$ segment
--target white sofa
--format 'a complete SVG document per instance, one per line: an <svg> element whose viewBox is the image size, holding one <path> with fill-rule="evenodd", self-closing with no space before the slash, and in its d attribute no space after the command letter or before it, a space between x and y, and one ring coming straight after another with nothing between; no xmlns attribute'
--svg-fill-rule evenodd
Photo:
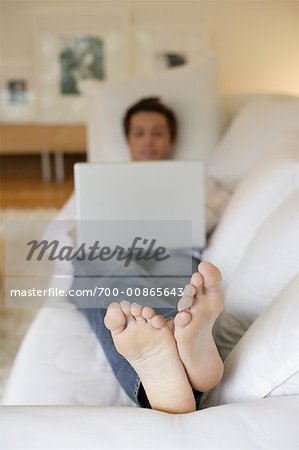
<svg viewBox="0 0 299 450"><path fill-rule="evenodd" d="M0 421L2 444L4 450L31 449L140 449L175 448L226 449L298 449L298 397L298 337L298 187L299 183L298 160L298 98L275 96L256 96L247 103L247 97L226 99L227 105L234 110L235 118L227 130L207 162L208 171L232 193L231 199L210 239L203 256L218 265L222 269L226 308L215 326L215 337L221 353L226 357L224 377L220 385L203 398L203 410L185 415L172 415L136 407L117 383L102 350L85 319L72 305L65 303L62 308L43 308L34 320L16 358L3 398ZM58 218L71 218L73 212L72 201Z"/></svg>

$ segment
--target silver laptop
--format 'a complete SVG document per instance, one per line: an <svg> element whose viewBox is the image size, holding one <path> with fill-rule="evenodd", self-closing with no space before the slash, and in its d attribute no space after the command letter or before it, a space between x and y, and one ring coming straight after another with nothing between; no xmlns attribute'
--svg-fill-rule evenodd
<svg viewBox="0 0 299 450"><path fill-rule="evenodd" d="M153 162L100 163L79 163L75 165L75 190L78 222L77 231L79 239L92 241L91 232L88 226L88 221L105 221L110 224L108 228L113 229L113 225L123 221L131 224L132 233L139 234L154 222L160 222L164 241L166 236L168 240L167 245L171 247L184 248L190 247L197 248L203 248L205 244L205 212L204 189L204 164L199 161L155 161ZM186 227L179 226L185 222Z"/></svg>

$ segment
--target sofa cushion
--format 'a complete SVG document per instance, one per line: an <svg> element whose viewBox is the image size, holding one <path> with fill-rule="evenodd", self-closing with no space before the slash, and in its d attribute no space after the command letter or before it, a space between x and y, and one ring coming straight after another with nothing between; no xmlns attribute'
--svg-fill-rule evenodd
<svg viewBox="0 0 299 450"><path fill-rule="evenodd" d="M209 260L220 268L223 278L223 288L226 290L250 241L260 226L270 213L293 191L299 186L299 130L291 130L281 140L270 146L267 153L259 160L240 184L231 198L230 202L222 215L221 220L211 238L208 246L203 255L204 259Z"/></svg>
<svg viewBox="0 0 299 450"><path fill-rule="evenodd" d="M179 159L205 159L215 146L218 141L220 130L219 106L216 85L217 57L214 53L209 53L198 65L175 68L146 78L131 79L117 83L102 83L90 80L82 82L80 86L81 91L86 95L89 103L90 116L89 123L89 158L90 162L105 161L121 161L130 159L127 145L122 128L122 119L128 107L143 97L157 96L174 110L177 116L179 125L179 131L174 158Z"/></svg>
<svg viewBox="0 0 299 450"><path fill-rule="evenodd" d="M273 396L275 389L285 395L299 395L299 385L294 382L298 380L299 366L298 352L299 348L299 305L298 301L299 283L299 273L294 277L277 297L262 313L251 326L230 354L226 360L223 380L210 394L206 404L222 404L262 398L268 396Z"/></svg>
<svg viewBox="0 0 299 450"><path fill-rule="evenodd" d="M110 406L114 405L125 406L135 406L118 383L102 349L86 318L71 304L62 302L58 307L58 298L48 298L46 307L42 308L31 325L19 351L13 366L8 383L5 388L2 405L53 405Z"/></svg>
<svg viewBox="0 0 299 450"><path fill-rule="evenodd" d="M236 117L216 149L212 156L208 166L208 174L216 179L228 189L233 191L241 179L269 146L273 142L288 130L294 128L298 128L299 98L285 95L262 95L254 98L245 105Z"/></svg>
<svg viewBox="0 0 299 450"><path fill-rule="evenodd" d="M299 220L298 215L299 189L297 189L266 219L250 242L225 293L225 307L214 327L216 342L224 359L258 316L273 300L299 270L298 251L298 238Z"/></svg>

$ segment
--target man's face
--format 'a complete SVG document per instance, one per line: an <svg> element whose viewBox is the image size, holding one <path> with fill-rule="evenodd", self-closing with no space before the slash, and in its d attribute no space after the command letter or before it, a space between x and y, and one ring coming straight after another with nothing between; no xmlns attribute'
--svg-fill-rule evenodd
<svg viewBox="0 0 299 450"><path fill-rule="evenodd" d="M167 120L165 116L159 113L153 112L138 112L131 117L130 121L128 137L128 143L133 160L137 161L152 160L158 160L169 159L173 149L173 145Z"/></svg>

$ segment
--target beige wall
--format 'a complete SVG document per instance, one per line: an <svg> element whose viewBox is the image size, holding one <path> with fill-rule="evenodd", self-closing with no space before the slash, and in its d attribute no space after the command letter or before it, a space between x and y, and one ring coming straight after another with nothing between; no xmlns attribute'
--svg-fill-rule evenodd
<svg viewBox="0 0 299 450"><path fill-rule="evenodd" d="M253 92L268 91L299 94L299 55L298 18L299 2L295 0L128 0L93 1L75 0L70 1L58 0L1 0L1 61L22 59L33 61L34 53L33 49L34 41L33 25L39 11L56 11L60 9L95 8L103 9L106 5L115 5L129 9L136 23L167 22L190 24L203 24L208 30L213 48L218 52L220 60L219 84L222 92Z"/></svg>

